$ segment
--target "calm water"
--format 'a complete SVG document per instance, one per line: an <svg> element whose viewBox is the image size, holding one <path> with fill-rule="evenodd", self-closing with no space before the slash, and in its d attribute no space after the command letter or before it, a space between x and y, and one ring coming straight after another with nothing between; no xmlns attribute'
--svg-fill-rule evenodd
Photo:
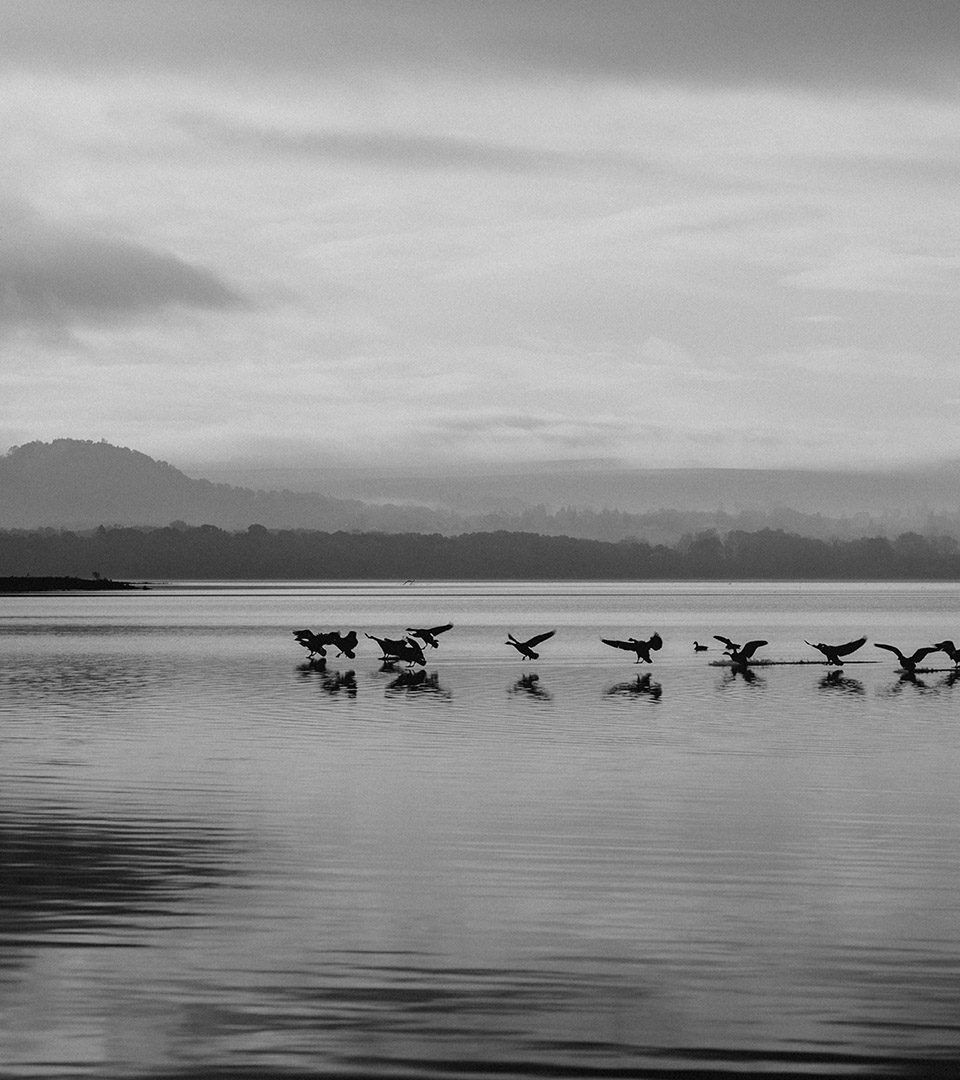
<svg viewBox="0 0 960 1080"><path fill-rule="evenodd" d="M960 1055L960 690L938 653L939 670L901 681L893 657L867 645L837 677L816 664L755 668L752 679L708 664L720 649L711 634L770 640L760 655L779 660L816 659L802 639L841 642L861 635L912 649L960 633L960 589L948 586L479 584L421 585L222 583L125 595L0 597L0 1077L475 1076L958 1075ZM407 686L363 637L357 658L311 669L290 630L344 627L394 637L405 625L457 624L428 655L427 679ZM600 644L599 637L647 636L656 629L666 640L651 669ZM538 662L525 662L502 642L556 627ZM710 641L710 653L694 655L692 640Z"/></svg>

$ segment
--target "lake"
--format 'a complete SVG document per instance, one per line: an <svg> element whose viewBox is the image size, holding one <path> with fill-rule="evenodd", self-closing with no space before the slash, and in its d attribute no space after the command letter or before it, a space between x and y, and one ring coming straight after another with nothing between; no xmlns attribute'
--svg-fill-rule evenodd
<svg viewBox="0 0 960 1080"><path fill-rule="evenodd" d="M650 583L400 583L225 582L164 584L142 593L0 596L0 1077L625 1077L958 1075L960 1060L960 685L945 654L933 653L916 679L903 678L876 640L912 649L960 634L960 588L953 585ZM380 668L378 648L362 634L398 637L405 626L430 626L456 624L428 654L425 677ZM310 665L291 630L357 629L357 657ZM769 640L757 656L786 663L739 671L711 665L723 650L712 634ZM833 676L803 640L838 643L866 634L870 642ZM656 630L665 642L649 667L599 640L648 636ZM556 628L533 663L505 645L507 630L523 638Z"/></svg>

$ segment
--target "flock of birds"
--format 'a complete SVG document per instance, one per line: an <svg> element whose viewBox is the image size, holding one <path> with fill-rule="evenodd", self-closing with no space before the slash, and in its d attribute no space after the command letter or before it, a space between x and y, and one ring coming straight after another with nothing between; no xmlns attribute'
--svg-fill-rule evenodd
<svg viewBox="0 0 960 1080"><path fill-rule="evenodd" d="M381 648L381 660L387 664L403 663L424 666L426 662L424 647L438 649L440 636L453 628L453 623L426 628L406 627L403 638L390 638L364 634ZM293 637L307 650L309 660L326 657L328 647L336 648L338 656L354 659L359 642L357 631L351 630L344 634L339 631L315 632L309 629L293 630ZM913 674L918 670L918 665L934 652L943 652L956 667L960 667L960 647L955 646L952 640L946 639L928 646L922 646L909 655L892 645L875 641L874 647L896 654L902 672ZM714 635L714 639L723 643L722 662L734 667L745 667L753 663L765 663L754 659L757 650L770 643L764 639L751 640L741 644L721 635ZM656 632L646 639L630 638L625 640L600 638L604 645L636 654L635 663L653 663L651 654L663 648L663 638ZM866 636L842 644L813 643L804 639L806 644L820 652L828 666L843 666L844 660L867 644ZM551 629L522 641L509 632L505 644L516 650L524 660L538 660L541 654L535 648L554 636L556 631ZM694 640L694 652L708 652L708 646Z"/></svg>

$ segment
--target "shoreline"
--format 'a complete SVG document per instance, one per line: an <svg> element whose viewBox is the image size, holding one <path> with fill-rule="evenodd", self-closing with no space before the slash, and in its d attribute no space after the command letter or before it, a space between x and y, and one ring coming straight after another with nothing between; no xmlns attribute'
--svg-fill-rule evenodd
<svg viewBox="0 0 960 1080"><path fill-rule="evenodd" d="M20 576L0 577L0 594L12 594L69 591L82 591L86 592L111 591L146 590L149 586L103 578L83 578L67 576L29 576Z"/></svg>

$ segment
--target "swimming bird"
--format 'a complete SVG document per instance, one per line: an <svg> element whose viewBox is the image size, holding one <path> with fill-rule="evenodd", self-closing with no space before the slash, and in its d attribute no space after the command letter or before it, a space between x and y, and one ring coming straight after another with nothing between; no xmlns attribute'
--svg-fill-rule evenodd
<svg viewBox="0 0 960 1080"><path fill-rule="evenodd" d="M742 647L738 644L727 638L717 635L713 636L726 645L725 652L734 666L741 666L747 664L758 648L768 644L767 640L752 640L745 643Z"/></svg>
<svg viewBox="0 0 960 1080"><path fill-rule="evenodd" d="M867 640L866 636L853 641L839 645L829 645L821 642L815 644L804 639L805 643L821 652L824 656L828 665L843 666L843 661L841 657L849 655L863 646Z"/></svg>
<svg viewBox="0 0 960 1080"><path fill-rule="evenodd" d="M701 645L696 639L693 644L695 652L708 651L708 645Z"/></svg>
<svg viewBox="0 0 960 1080"><path fill-rule="evenodd" d="M915 672L917 666L928 654L939 650L934 646L918 648L910 657L905 656L897 647L887 644L875 642L876 647L892 652L896 654L901 664L901 668L906 672L911 674Z"/></svg>
<svg viewBox="0 0 960 1080"><path fill-rule="evenodd" d="M955 646L952 640L947 639L934 644L936 649L945 653L954 662L955 666L960 666L960 649Z"/></svg>
<svg viewBox="0 0 960 1080"><path fill-rule="evenodd" d="M539 658L539 653L535 652L533 647L546 640L552 637L556 633L555 629L547 632L537 635L523 642L515 638L512 634L508 632L508 641L504 643L510 645L523 655L524 659L531 659L535 660Z"/></svg>
<svg viewBox="0 0 960 1080"><path fill-rule="evenodd" d="M384 661L388 659L399 660L412 664L417 663L424 666L426 662L420 644L411 638L397 639L381 638L367 634L365 636L377 642L381 647Z"/></svg>
<svg viewBox="0 0 960 1080"><path fill-rule="evenodd" d="M603 643L616 648L635 652L637 657L635 663L652 663L650 653L661 649L663 642L659 634L655 631L649 640L642 640L633 638L623 641L612 639L600 639Z"/></svg>
<svg viewBox="0 0 960 1080"><path fill-rule="evenodd" d="M435 636L452 629L454 624L450 623L445 625L429 628L405 628L407 633L411 634L413 637L421 639L427 645L437 649L439 643Z"/></svg>

